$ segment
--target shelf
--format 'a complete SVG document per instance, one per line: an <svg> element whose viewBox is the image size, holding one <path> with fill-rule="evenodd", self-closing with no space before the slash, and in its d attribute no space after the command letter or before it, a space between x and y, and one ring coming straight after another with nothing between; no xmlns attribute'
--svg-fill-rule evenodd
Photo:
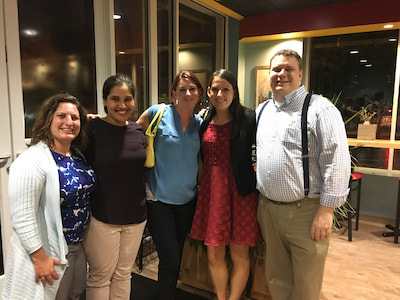
<svg viewBox="0 0 400 300"><path fill-rule="evenodd" d="M380 148L387 148L400 149L400 141L396 140L397 141L383 140L362 140L354 138L348 138L348 142L349 146L365 147Z"/></svg>

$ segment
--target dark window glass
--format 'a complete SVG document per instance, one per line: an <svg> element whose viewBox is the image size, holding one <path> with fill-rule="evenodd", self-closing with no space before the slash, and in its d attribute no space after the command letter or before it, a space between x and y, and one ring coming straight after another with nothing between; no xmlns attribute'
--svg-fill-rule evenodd
<svg viewBox="0 0 400 300"><path fill-rule="evenodd" d="M147 100L145 97L145 80L146 74L145 51L145 37L144 32L146 17L145 5L144 0L114 0L114 9L115 15L119 15L121 19L115 19L115 36L116 58L116 68L117 72L125 73L130 76L136 89L135 96L135 108L131 118L135 121L141 113L147 108Z"/></svg>
<svg viewBox="0 0 400 300"><path fill-rule="evenodd" d="M352 155L357 158L357 166L362 167L371 168L384 169L388 169L389 153L389 149L385 148L380 148L360 147L350 147Z"/></svg>
<svg viewBox="0 0 400 300"><path fill-rule="evenodd" d="M157 0L157 28L158 36L157 34L158 48L158 102L161 103L161 102L168 103L170 102L169 96L170 88L174 76L172 68L172 35L171 37L172 29L172 25L171 0Z"/></svg>
<svg viewBox="0 0 400 300"><path fill-rule="evenodd" d="M31 128L35 119L37 111L45 98L59 92L67 92L77 97L89 112L96 112L96 93L93 6L92 1L71 0L67 1L25 0L18 0L18 6L20 37L23 98L25 117L26 138L31 136Z"/></svg>
<svg viewBox="0 0 400 300"><path fill-rule="evenodd" d="M390 30L388 31L370 32L314 38L311 39L310 78L310 90L329 98L340 94L340 99L337 106L341 111L345 122L363 107L370 113L374 115L370 122L377 125L377 139L390 139L390 134L396 57L398 30ZM357 137L357 127L362 121L359 117L355 117L345 125L349 137Z"/></svg>
<svg viewBox="0 0 400 300"><path fill-rule="evenodd" d="M346 125L347 137L356 138L359 124L365 123L358 113L362 108L371 116L370 123L377 125L376 138L390 140L392 114L397 117L397 113L392 112L393 102L395 67L399 30L390 30L388 31L371 32L312 38L311 42L310 71L310 90L331 99L340 95L337 105L343 116ZM388 169L389 149L381 148L353 148L352 153L358 160L358 166L383 169ZM394 161L395 168L399 169L398 162ZM400 132L396 131L397 140Z"/></svg>

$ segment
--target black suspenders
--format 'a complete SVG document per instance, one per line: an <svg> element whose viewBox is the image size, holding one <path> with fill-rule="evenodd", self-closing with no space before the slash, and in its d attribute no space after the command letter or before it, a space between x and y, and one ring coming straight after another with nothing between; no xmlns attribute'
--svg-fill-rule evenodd
<svg viewBox="0 0 400 300"><path fill-rule="evenodd" d="M302 142L302 155L303 167L304 189L304 196L307 197L309 193L309 160L308 145L307 124L307 114L310 101L311 97L311 93L308 93L303 104L301 120Z"/></svg>
<svg viewBox="0 0 400 300"><path fill-rule="evenodd" d="M309 105L311 98L311 94L307 92L307 95L303 104L301 119L301 129L302 139L301 137L302 145L302 160L303 168L304 188L304 196L307 197L309 193L309 159L308 146L307 123L307 114ZM256 122L256 129L257 131L259 121L262 113L264 109L270 100L268 100L261 108L258 114Z"/></svg>

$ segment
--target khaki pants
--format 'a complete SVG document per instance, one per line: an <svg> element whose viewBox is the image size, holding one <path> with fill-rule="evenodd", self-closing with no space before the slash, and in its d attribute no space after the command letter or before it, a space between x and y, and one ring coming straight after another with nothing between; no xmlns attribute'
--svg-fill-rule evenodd
<svg viewBox="0 0 400 300"><path fill-rule="evenodd" d="M131 286L131 273L141 241L143 232L146 222L138 224L122 225L116 225L104 223L92 217L84 241L84 245L89 265L89 275L87 283L86 298L88 300L129 299Z"/></svg>
<svg viewBox="0 0 400 300"><path fill-rule="evenodd" d="M302 200L299 205L287 205L277 204L269 200L260 194L258 206L257 216L259 223L266 245L266 255L265 270L268 287L274 300L319 300L322 283L324 268L329 245L329 239L322 241L316 241L311 239L311 226L315 215L319 208L319 198L313 199L307 198Z"/></svg>

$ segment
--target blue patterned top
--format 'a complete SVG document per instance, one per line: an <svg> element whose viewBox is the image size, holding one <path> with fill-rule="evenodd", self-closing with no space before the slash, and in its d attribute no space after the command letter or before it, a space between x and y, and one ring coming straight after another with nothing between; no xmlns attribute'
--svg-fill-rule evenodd
<svg viewBox="0 0 400 300"><path fill-rule="evenodd" d="M70 157L51 151L57 165L58 169L60 185L60 201L63 230L67 244L72 244L82 241L87 226L90 220L90 193L95 189L96 183L96 177L94 171L86 161L83 156L74 151Z"/></svg>

